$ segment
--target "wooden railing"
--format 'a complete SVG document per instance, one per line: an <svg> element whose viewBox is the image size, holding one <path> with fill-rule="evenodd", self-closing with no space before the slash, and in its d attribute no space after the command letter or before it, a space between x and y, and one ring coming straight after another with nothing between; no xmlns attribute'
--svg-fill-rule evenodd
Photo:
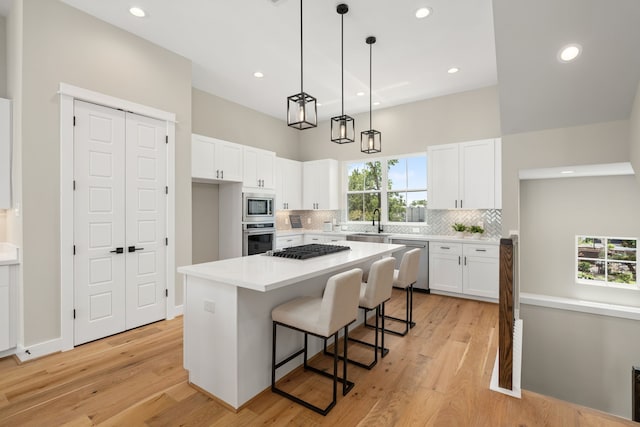
<svg viewBox="0 0 640 427"><path fill-rule="evenodd" d="M499 340L498 383L499 387L513 391L513 348L515 316L514 309L514 299L515 271L517 251L517 236L511 236L513 237L501 239L500 244L499 301Z"/></svg>

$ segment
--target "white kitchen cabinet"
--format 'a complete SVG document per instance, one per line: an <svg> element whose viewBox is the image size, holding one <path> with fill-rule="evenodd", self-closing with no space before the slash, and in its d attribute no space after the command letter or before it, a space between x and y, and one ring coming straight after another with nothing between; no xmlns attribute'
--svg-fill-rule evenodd
<svg viewBox="0 0 640 427"><path fill-rule="evenodd" d="M303 234L297 234L293 235L276 236L276 249L281 249L296 246L302 245L304 241Z"/></svg>
<svg viewBox="0 0 640 427"><path fill-rule="evenodd" d="M500 208L501 202L501 171L500 156L501 144L499 138L461 143L440 145L428 147L428 209L493 209Z"/></svg>
<svg viewBox="0 0 640 427"><path fill-rule="evenodd" d="M277 209L298 210L302 210L302 163L297 161L281 158L276 158L276 201Z"/></svg>
<svg viewBox="0 0 640 427"><path fill-rule="evenodd" d="M0 98L0 209L7 209L11 208L11 138L11 101L6 99Z"/></svg>
<svg viewBox="0 0 640 427"><path fill-rule="evenodd" d="M470 244L463 244L463 293L467 295L471 295L497 299L499 295L499 246L492 245Z"/></svg>
<svg viewBox="0 0 640 427"><path fill-rule="evenodd" d="M248 188L262 190L275 190L275 165L276 157L274 152L245 146L243 152L244 161L243 162L243 187Z"/></svg>
<svg viewBox="0 0 640 427"><path fill-rule="evenodd" d="M15 266L10 265L0 266L0 352L16 347L17 325L17 320L16 316L17 310L17 305L15 275Z"/></svg>
<svg viewBox="0 0 640 427"><path fill-rule="evenodd" d="M339 168L337 160L329 159L323 160L309 161L303 163L303 209L308 210L313 210L317 209L324 210L339 210Z"/></svg>
<svg viewBox="0 0 640 427"><path fill-rule="evenodd" d="M473 243L456 243L433 241L429 242L429 289L443 291L475 297L482 297L494 299L498 299L499 283L499 246Z"/></svg>
<svg viewBox="0 0 640 427"><path fill-rule="evenodd" d="M316 233L318 234L310 233L305 233L304 238L304 244L318 243L322 243L333 244L338 241L345 240L345 236L337 234L323 233Z"/></svg>
<svg viewBox="0 0 640 427"><path fill-rule="evenodd" d="M462 243L454 243L431 241L429 243L429 288L433 290L441 290L449 292L462 293Z"/></svg>
<svg viewBox="0 0 640 427"><path fill-rule="evenodd" d="M192 134L192 179L197 180L210 181L243 182L243 146L241 145L201 135Z"/></svg>

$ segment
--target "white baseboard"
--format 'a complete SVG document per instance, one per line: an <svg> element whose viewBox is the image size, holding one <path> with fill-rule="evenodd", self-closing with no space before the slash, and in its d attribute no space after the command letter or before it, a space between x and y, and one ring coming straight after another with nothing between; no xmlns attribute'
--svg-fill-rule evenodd
<svg viewBox="0 0 640 427"><path fill-rule="evenodd" d="M12 349L5 350L0 352L0 359L6 357L11 356L15 354L17 349L15 348L10 348Z"/></svg>
<svg viewBox="0 0 640 427"><path fill-rule="evenodd" d="M18 346L15 353L21 362L25 362L34 359L62 351L63 345L62 338L59 338L29 346Z"/></svg>
<svg viewBox="0 0 640 427"><path fill-rule="evenodd" d="M184 314L184 305L177 305L174 310L175 317L176 316L180 316Z"/></svg>
<svg viewBox="0 0 640 427"><path fill-rule="evenodd" d="M521 376L522 354L522 333L523 323L521 319L516 319L513 334L513 355L512 378L512 390L502 388L498 385L499 365L498 367L499 357L499 349L497 353L491 378L490 387L491 390L517 398L521 398Z"/></svg>

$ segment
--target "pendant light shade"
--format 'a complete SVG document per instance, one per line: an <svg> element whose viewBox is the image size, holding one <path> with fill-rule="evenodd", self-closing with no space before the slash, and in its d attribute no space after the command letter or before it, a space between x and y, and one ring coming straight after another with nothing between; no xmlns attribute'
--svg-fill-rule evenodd
<svg viewBox="0 0 640 427"><path fill-rule="evenodd" d="M337 12L341 17L341 100L342 104L341 116L331 117L331 140L336 143L341 144L355 142L355 122L353 118L344 114L344 16L348 11L348 5L344 4L339 4L337 7Z"/></svg>
<svg viewBox="0 0 640 427"><path fill-rule="evenodd" d="M370 48L370 124L369 130L361 132L361 152L368 154L378 153L381 152L381 133L373 128L372 123L372 51L372 46L376 41L376 37L370 36L365 39Z"/></svg>
<svg viewBox="0 0 640 427"><path fill-rule="evenodd" d="M317 105L316 98L304 92L303 87L303 15L302 0L300 0L300 59L301 67L300 78L301 88L300 93L292 95L287 98L287 122L289 126L296 128L300 130L311 128L317 126Z"/></svg>

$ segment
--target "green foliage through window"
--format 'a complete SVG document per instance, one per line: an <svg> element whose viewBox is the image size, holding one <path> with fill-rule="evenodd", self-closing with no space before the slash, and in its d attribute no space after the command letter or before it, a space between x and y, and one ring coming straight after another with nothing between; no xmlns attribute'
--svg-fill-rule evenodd
<svg viewBox="0 0 640 427"><path fill-rule="evenodd" d="M577 236L576 240L577 258L577 266L576 277L580 283L593 283L619 286L638 289L636 272L637 262L637 239L633 238L628 239L607 237Z"/></svg>

